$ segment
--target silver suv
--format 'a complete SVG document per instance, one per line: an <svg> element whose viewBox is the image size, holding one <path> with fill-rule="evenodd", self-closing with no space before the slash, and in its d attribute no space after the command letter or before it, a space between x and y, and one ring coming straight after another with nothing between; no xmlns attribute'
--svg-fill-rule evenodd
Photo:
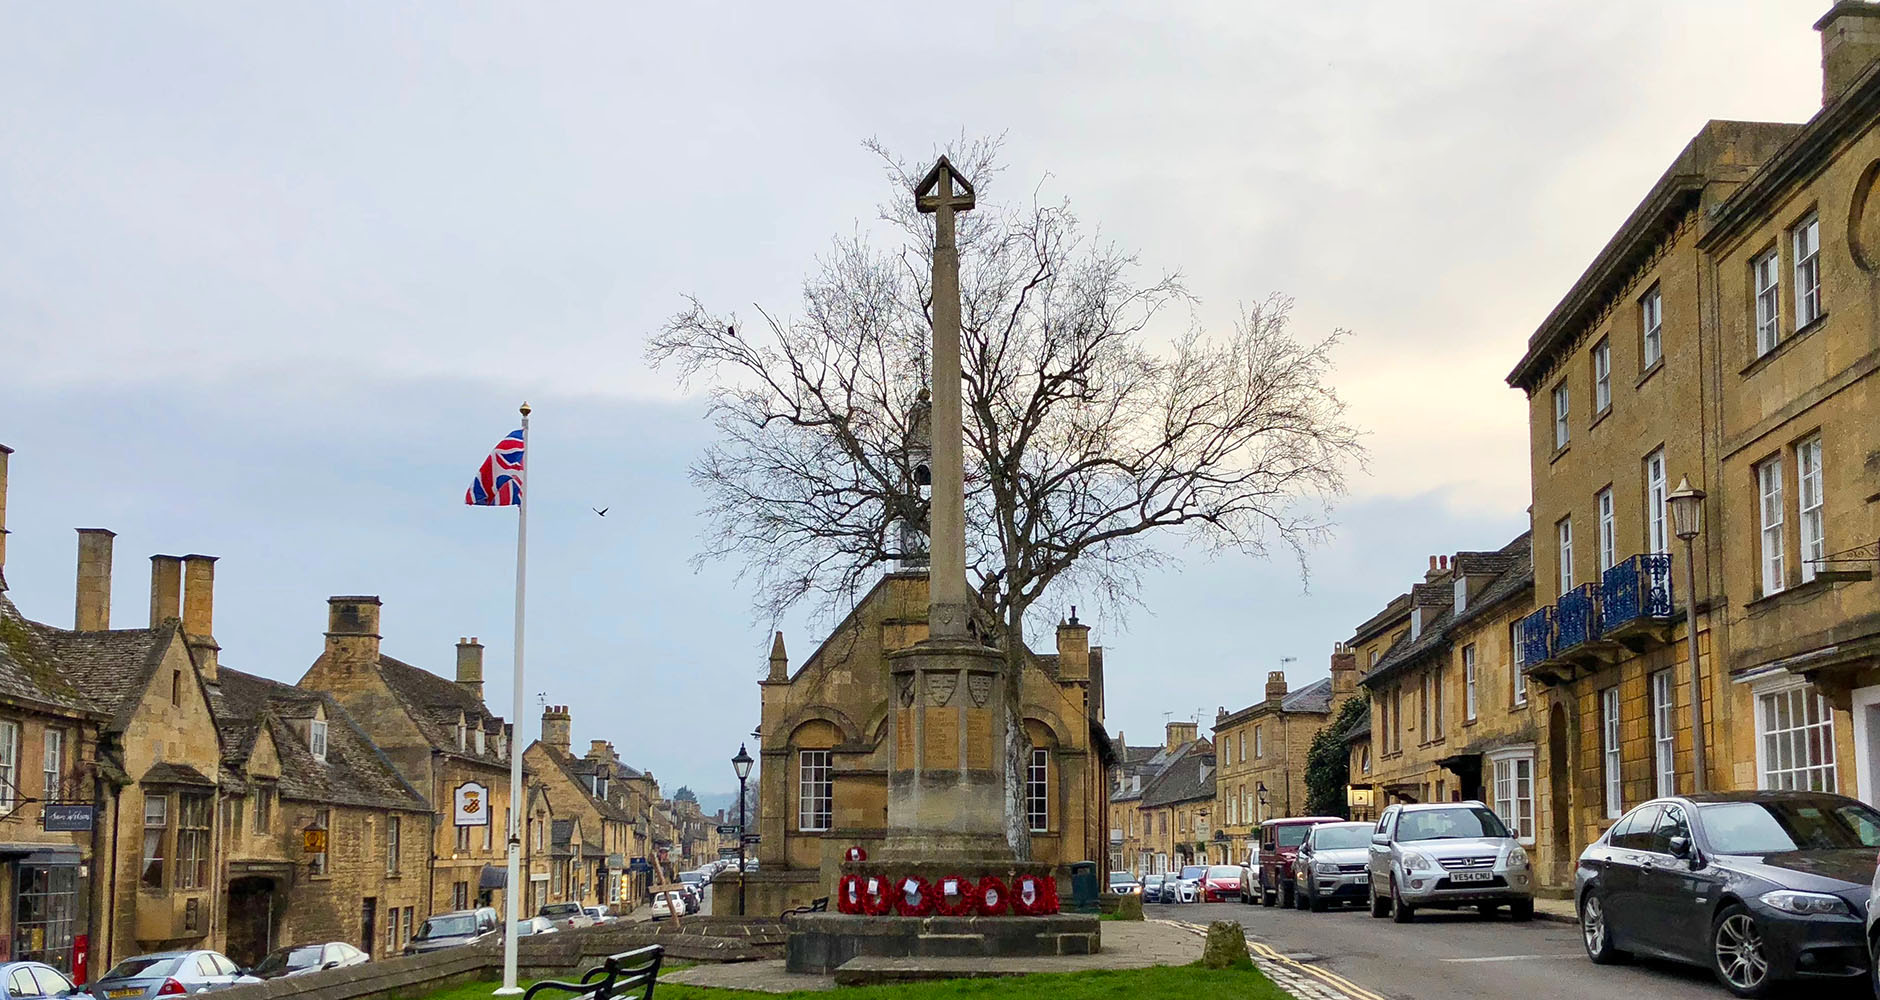
<svg viewBox="0 0 1880 1000"><path fill-rule="evenodd" d="M1505 903L1516 921L1530 920L1533 913L1533 878L1527 853L1492 810L1480 801L1392 805L1379 818L1369 851L1369 897L1372 917L1391 916L1397 923L1408 923L1418 907L1452 909L1474 905L1486 916Z"/></svg>

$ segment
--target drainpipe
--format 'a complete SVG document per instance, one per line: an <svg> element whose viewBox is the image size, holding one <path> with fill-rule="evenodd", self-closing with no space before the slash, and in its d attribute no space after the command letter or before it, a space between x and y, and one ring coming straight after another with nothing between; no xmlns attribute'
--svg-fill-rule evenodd
<svg viewBox="0 0 1880 1000"><path fill-rule="evenodd" d="M91 868L88 888L90 909L86 927L88 941L88 982L97 978L89 973L92 968L104 969L109 967L96 965L97 957L103 954L104 948L106 912L113 896L106 890L107 875L100 864L106 853L104 819L107 781L97 769L95 762L97 750L94 744L93 790L94 794L94 809L91 850ZM111 874L116 872L113 864Z"/></svg>

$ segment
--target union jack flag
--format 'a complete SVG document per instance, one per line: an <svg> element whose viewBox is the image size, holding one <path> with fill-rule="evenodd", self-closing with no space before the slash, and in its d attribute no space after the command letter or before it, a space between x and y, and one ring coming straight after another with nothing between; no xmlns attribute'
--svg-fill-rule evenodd
<svg viewBox="0 0 1880 1000"><path fill-rule="evenodd" d="M522 504L525 442L523 430L519 429L512 432L497 444L480 469L465 495L465 504L498 506Z"/></svg>

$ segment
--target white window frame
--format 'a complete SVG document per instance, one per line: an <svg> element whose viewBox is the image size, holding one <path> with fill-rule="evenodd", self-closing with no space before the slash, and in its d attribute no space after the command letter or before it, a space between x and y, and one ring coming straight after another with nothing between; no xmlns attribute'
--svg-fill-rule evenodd
<svg viewBox="0 0 1880 1000"><path fill-rule="evenodd" d="M1798 524L1800 535L1801 578L1805 582L1815 579L1820 560L1826 557L1822 462L1822 440L1817 434L1801 443L1795 448L1798 479Z"/></svg>
<svg viewBox="0 0 1880 1000"><path fill-rule="evenodd" d="M1670 536L1666 498L1668 494L1666 457L1663 448L1659 448L1645 458L1648 537L1647 541L1651 552L1655 554L1668 553Z"/></svg>
<svg viewBox="0 0 1880 1000"><path fill-rule="evenodd" d="M1821 300L1819 218L1814 212L1791 229L1794 266L1793 270L1795 285L1795 328L1799 331L1819 319L1824 311Z"/></svg>
<svg viewBox="0 0 1880 1000"><path fill-rule="evenodd" d="M1573 589L1574 581L1572 523L1570 516L1557 521L1556 530L1559 565L1558 569L1559 593L1564 595Z"/></svg>
<svg viewBox="0 0 1880 1000"><path fill-rule="evenodd" d="M1600 691L1602 775L1603 798L1607 818L1619 818L1624 814L1623 801L1621 725L1619 689L1616 685Z"/></svg>
<svg viewBox="0 0 1880 1000"><path fill-rule="evenodd" d="M1677 795L1675 744L1676 740L1676 689L1673 669L1666 668L1650 674L1654 776L1657 797Z"/></svg>
<svg viewBox="0 0 1880 1000"><path fill-rule="evenodd" d="M328 749L328 723L321 720L315 719L310 722L309 737L309 750L312 756L318 761L325 762Z"/></svg>
<svg viewBox="0 0 1880 1000"><path fill-rule="evenodd" d="M1601 490L1596 496L1596 506L1598 513L1598 570L1601 575L1616 563L1616 514L1614 498L1611 486Z"/></svg>
<svg viewBox="0 0 1880 1000"><path fill-rule="evenodd" d="M62 781L65 762L65 730L49 727L44 730L44 738L42 768L45 784L43 798L49 802L61 801Z"/></svg>
<svg viewBox="0 0 1880 1000"><path fill-rule="evenodd" d="M1259 725L1255 725L1254 730L1255 759L1260 759L1264 757L1264 750L1263 727Z"/></svg>
<svg viewBox="0 0 1880 1000"><path fill-rule="evenodd" d="M399 875L401 862L402 816L392 815L387 818L386 829L386 875Z"/></svg>
<svg viewBox="0 0 1880 1000"><path fill-rule="evenodd" d="M1532 846L1536 840L1535 784L1536 754L1534 745L1505 748L1487 756L1488 789L1491 807L1515 835L1521 844Z"/></svg>
<svg viewBox="0 0 1880 1000"><path fill-rule="evenodd" d="M1778 251L1773 248L1751 260L1752 283L1754 290L1754 318L1756 334L1756 350L1758 356L1770 353L1780 342L1780 288Z"/></svg>
<svg viewBox="0 0 1880 1000"><path fill-rule="evenodd" d="M20 724L11 720L0 720L0 813L9 813L18 805L22 797L19 786L20 774L19 762Z"/></svg>
<svg viewBox="0 0 1880 1000"><path fill-rule="evenodd" d="M1465 692L1465 721L1474 722L1477 717L1477 674L1476 647L1473 643L1464 646L1462 652Z"/></svg>
<svg viewBox="0 0 1880 1000"><path fill-rule="evenodd" d="M1609 339L1602 339L1592 350L1592 360L1594 387L1594 414L1598 415L1610 408L1612 402L1610 378L1611 374L1611 347Z"/></svg>
<svg viewBox="0 0 1880 1000"><path fill-rule="evenodd" d="M1509 646L1508 659L1510 671L1513 706L1518 708L1527 705L1527 693L1525 677L1520 662L1520 652L1524 630L1522 619L1515 619L1509 626Z"/></svg>
<svg viewBox="0 0 1880 1000"><path fill-rule="evenodd" d="M1049 753L1048 749L1033 747L1030 753L1026 781L1026 806L1028 829L1035 833L1047 832L1049 828Z"/></svg>
<svg viewBox="0 0 1880 1000"><path fill-rule="evenodd" d="M1763 789L1816 789L1839 794L1833 711L1825 696L1799 677L1786 676L1752 687L1752 701L1756 731L1757 787ZM1825 755L1812 761L1806 758L1811 747L1825 750ZM1807 718L1811 708L1816 718Z"/></svg>
<svg viewBox="0 0 1880 1000"><path fill-rule="evenodd" d="M1662 293L1660 287L1654 286L1640 300L1642 354L1641 369L1648 369L1662 358Z"/></svg>
<svg viewBox="0 0 1880 1000"><path fill-rule="evenodd" d="M1570 391L1566 382L1563 380L1552 389L1552 396L1554 423L1554 447L1556 451L1567 446L1570 440Z"/></svg>
<svg viewBox="0 0 1880 1000"><path fill-rule="evenodd" d="M833 790L831 752L827 749L807 749L799 751L799 807L798 830L802 832L824 832L831 828L833 808Z"/></svg>
<svg viewBox="0 0 1880 1000"><path fill-rule="evenodd" d="M1779 455L1758 464L1756 470L1760 510L1759 555L1763 593L1767 595L1781 592L1786 586L1783 494L1783 461Z"/></svg>

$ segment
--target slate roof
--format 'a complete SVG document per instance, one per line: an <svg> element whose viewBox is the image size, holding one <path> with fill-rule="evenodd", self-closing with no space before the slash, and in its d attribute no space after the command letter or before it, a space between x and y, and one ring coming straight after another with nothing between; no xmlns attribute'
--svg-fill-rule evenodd
<svg viewBox="0 0 1880 1000"><path fill-rule="evenodd" d="M361 807L430 812L429 804L416 788L408 783L339 703L328 695L221 666L210 702L220 736L224 769L242 774L262 729L268 730L279 756L282 771L278 787L281 798ZM321 705L328 723L326 761L317 761L287 720L312 717Z"/></svg>
<svg viewBox="0 0 1880 1000"><path fill-rule="evenodd" d="M1328 676L1282 696L1279 707L1279 713L1320 714L1329 714L1332 706L1332 682ZM1264 711L1268 702L1262 701L1232 713L1217 717L1212 729L1216 732L1240 723L1257 715L1270 714Z"/></svg>
<svg viewBox="0 0 1880 1000"><path fill-rule="evenodd" d="M172 641L180 638L180 623L172 618L155 628L78 632L32 622L33 629L50 650L64 679L87 699L95 709L109 717L104 729L117 734L127 727L152 674L158 669Z"/></svg>
<svg viewBox="0 0 1880 1000"><path fill-rule="evenodd" d="M13 603L0 591L0 696L68 711L87 712L93 709L91 701L67 679L54 649L43 633L44 628L24 618Z"/></svg>
<svg viewBox="0 0 1880 1000"><path fill-rule="evenodd" d="M588 758L578 758L558 747L538 742L535 746L568 776L573 783L582 790L589 804L606 819L622 822L631 822L633 818L630 812L619 805L611 782L608 798L604 800L589 792L588 778L598 769L599 762ZM632 770L621 765L622 768L636 775ZM616 774L617 779L626 776Z"/></svg>
<svg viewBox="0 0 1880 1000"><path fill-rule="evenodd" d="M1438 609L1419 631L1417 637L1397 642L1359 682L1369 688L1396 675L1422 660L1426 655L1449 648L1452 637L1459 627L1489 613L1500 604L1532 588L1531 533L1523 532L1501 549L1491 553L1462 553L1464 565L1472 569L1500 566L1498 574L1474 596L1467 599L1463 612L1458 616L1454 609L1454 583L1417 585L1412 591L1418 607Z"/></svg>
<svg viewBox="0 0 1880 1000"><path fill-rule="evenodd" d="M1372 721L1371 712L1367 702L1357 721L1348 732L1346 739L1347 744L1355 743L1370 736L1372 732Z"/></svg>
<svg viewBox="0 0 1880 1000"><path fill-rule="evenodd" d="M1410 606L1411 594L1406 592L1391 599L1382 610L1363 623L1355 630L1350 644L1355 647L1386 627L1392 622L1406 614Z"/></svg>
<svg viewBox="0 0 1880 1000"><path fill-rule="evenodd" d="M503 720L489 711L484 703L455 682L389 656L380 655L379 671L387 686L400 701L434 750L499 766L506 766L506 759L498 757L493 740L486 740L484 753L477 753L474 743L467 743L464 749L458 750L456 724L460 716L467 718L473 726L480 725L491 737L503 731Z"/></svg>
<svg viewBox="0 0 1880 1000"><path fill-rule="evenodd" d="M159 761L151 766L139 779L140 783L191 785L213 787L216 783L189 765L179 763Z"/></svg>
<svg viewBox="0 0 1880 1000"><path fill-rule="evenodd" d="M1145 782L1141 801L1144 807L1153 807L1202 799L1211 799L1214 795L1214 770L1216 759L1212 751L1212 746L1198 740L1182 746L1174 755L1174 759L1155 776L1154 780Z"/></svg>
<svg viewBox="0 0 1880 1000"><path fill-rule="evenodd" d="M575 823L574 819L551 819L550 838L551 854L564 856L573 854L572 836Z"/></svg>

